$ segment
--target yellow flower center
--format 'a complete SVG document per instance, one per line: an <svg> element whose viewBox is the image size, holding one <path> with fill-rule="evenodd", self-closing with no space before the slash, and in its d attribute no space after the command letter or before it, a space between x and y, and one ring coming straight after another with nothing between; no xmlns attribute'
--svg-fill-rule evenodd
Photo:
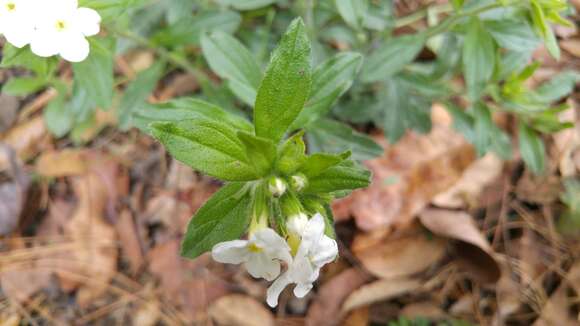
<svg viewBox="0 0 580 326"><path fill-rule="evenodd" d="M12 2L8 2L6 5L7 10L10 11L14 11L16 8L16 4Z"/></svg>
<svg viewBox="0 0 580 326"><path fill-rule="evenodd" d="M66 24L65 21L61 20L58 20L55 25L55 26L57 30L57 31L61 31L65 29L66 28Z"/></svg>
<svg viewBox="0 0 580 326"><path fill-rule="evenodd" d="M291 250L291 255L294 257L296 254L298 250L301 240L302 239L298 236L294 234L290 233L288 237L288 238L287 242Z"/></svg>
<svg viewBox="0 0 580 326"><path fill-rule="evenodd" d="M257 246L256 244L252 243L248 246L248 249L250 252L257 253L261 252L263 249Z"/></svg>

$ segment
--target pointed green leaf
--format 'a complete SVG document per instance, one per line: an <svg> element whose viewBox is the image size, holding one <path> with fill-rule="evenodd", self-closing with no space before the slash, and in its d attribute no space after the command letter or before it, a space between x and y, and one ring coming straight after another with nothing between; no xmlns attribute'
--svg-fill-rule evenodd
<svg viewBox="0 0 580 326"><path fill-rule="evenodd" d="M254 57L246 47L233 37L223 32L215 32L209 36L204 34L201 39L202 50L205 58L212 70L219 76L229 82L230 89L241 99L248 105L253 106L255 101L256 93L262 78L261 70Z"/></svg>
<svg viewBox="0 0 580 326"><path fill-rule="evenodd" d="M302 109L309 94L311 83L310 54L310 46L303 21L299 18L293 21L286 32L277 48L273 52L270 63L258 91L254 113L255 129L258 136L272 139L276 144L281 139Z"/></svg>
<svg viewBox="0 0 580 326"><path fill-rule="evenodd" d="M368 0L335 0L335 4L339 13L346 23L351 27L357 30L361 28L364 19L367 14L368 4Z"/></svg>
<svg viewBox="0 0 580 326"><path fill-rule="evenodd" d="M545 149L544 144L540 136L533 130L520 122L518 127L519 145L520 152L523 160L526 164L534 173L539 174L543 173L545 168Z"/></svg>
<svg viewBox="0 0 580 326"><path fill-rule="evenodd" d="M253 165L257 175L262 176L266 176L271 172L276 156L277 149L273 142L269 139L258 137L247 132L239 131L238 136L244 145L246 150L247 156L252 165Z"/></svg>
<svg viewBox="0 0 580 326"><path fill-rule="evenodd" d="M211 250L213 246L221 242L239 239L248 227L250 218L250 209L251 205L250 194L244 183L231 183L225 185L216 193L198 210L189 223L188 227L183 239L181 249L181 255L190 258L195 258L203 253Z"/></svg>
<svg viewBox="0 0 580 326"><path fill-rule="evenodd" d="M404 69L406 65L412 62L419 53L423 47L426 38L421 34L417 34L391 38L385 42L380 48L376 50L366 59L362 69L361 77L364 82L374 82L394 75Z"/></svg>
<svg viewBox="0 0 580 326"><path fill-rule="evenodd" d="M344 153L337 155L325 153L315 153L307 157L305 161L298 170L308 178L312 178L319 175L331 167L337 165L343 161L349 158L351 154L350 152L344 152Z"/></svg>
<svg viewBox="0 0 580 326"><path fill-rule="evenodd" d="M221 122L200 118L194 120L186 120L178 122L155 122L151 124L152 135L160 141L174 158L197 170L216 178L228 181L248 181L258 179L253 166L249 161L244 145L236 135L236 130Z"/></svg>
<svg viewBox="0 0 580 326"><path fill-rule="evenodd" d="M349 191L354 189L367 187L370 183L371 172L359 166L355 165L350 161L345 161L337 165L329 168L317 176L309 179L308 186L304 189L304 193L318 194L339 192L344 191Z"/></svg>
<svg viewBox="0 0 580 326"><path fill-rule="evenodd" d="M473 18L468 25L463 48L463 66L469 97L472 101L478 100L486 86L492 75L495 67L496 50L493 40L487 31L482 27L482 23L476 18Z"/></svg>
<svg viewBox="0 0 580 326"><path fill-rule="evenodd" d="M306 158L305 154L306 150L305 144L303 140L304 131L298 132L288 139L286 141L282 146L279 152L278 156L278 160L276 162L276 170L282 174L289 175L295 172L302 164Z"/></svg>

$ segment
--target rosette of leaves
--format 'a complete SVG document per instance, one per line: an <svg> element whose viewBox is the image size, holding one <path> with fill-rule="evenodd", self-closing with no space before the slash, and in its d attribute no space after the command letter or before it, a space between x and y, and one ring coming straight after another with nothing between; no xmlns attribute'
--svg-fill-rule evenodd
<svg viewBox="0 0 580 326"><path fill-rule="evenodd" d="M264 200L269 212L270 222L283 235L285 217L276 194L263 195L273 177L287 185L285 195L297 198L305 211L312 214L319 213L327 217L327 233L332 235L332 218L329 205L333 198L348 194L351 190L367 186L370 181L370 172L350 160L350 152L335 154L318 153L307 155L302 131L286 136L308 112L305 104L311 92L313 81L313 74L310 65L311 48L302 19L296 19L291 23L272 56L262 80L255 76L247 81L256 84L255 104L252 123L217 106L196 99L183 99L139 111L134 117L134 122L161 142L174 158L201 172L225 182L224 186L200 208L191 221L183 242L182 255L193 258L209 250L217 243L237 239L246 232L251 219L252 207L261 206ZM248 93L242 84L238 91Z"/></svg>

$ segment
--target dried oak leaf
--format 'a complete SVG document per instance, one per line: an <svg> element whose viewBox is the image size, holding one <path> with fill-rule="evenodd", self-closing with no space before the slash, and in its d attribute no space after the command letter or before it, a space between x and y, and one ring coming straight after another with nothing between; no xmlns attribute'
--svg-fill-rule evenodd
<svg viewBox="0 0 580 326"><path fill-rule="evenodd" d="M209 308L209 314L214 321L219 325L226 326L271 326L275 325L274 317L270 311L264 307L264 305L249 296L237 294L234 294L222 297L213 302Z"/></svg>
<svg viewBox="0 0 580 326"><path fill-rule="evenodd" d="M343 302L348 295L353 291L370 280L370 276L364 272L355 268L351 268L343 272L322 285L307 313L305 325L310 326L340 325L341 319L340 313Z"/></svg>
<svg viewBox="0 0 580 326"><path fill-rule="evenodd" d="M373 181L370 187L356 191L344 201L351 204L348 210L344 209L344 204L340 211L335 211L338 219L344 219L345 214L354 216L357 226L361 229L366 231L408 225L417 213L427 206L436 195L448 189L457 182L465 170L475 159L475 154L472 146L468 144L462 136L453 131L447 123L434 124L432 131L426 135L409 132L393 146L386 146L384 156L366 162L367 167L373 172Z"/></svg>
<svg viewBox="0 0 580 326"><path fill-rule="evenodd" d="M365 234L358 234L354 240L351 248L354 254L360 261L365 268L375 276L382 278L393 278L412 275L425 270L437 262L444 256L446 247L446 241L438 237L431 237L417 226L415 226L398 234L388 234L377 237L377 233Z"/></svg>
<svg viewBox="0 0 580 326"><path fill-rule="evenodd" d="M495 253L469 214L462 212L439 209L426 209L419 216L421 222L425 227L438 236L451 239L457 241L453 243L454 251L458 257L460 266L469 271L471 276L484 283L489 283L496 282L501 277L501 271L498 263L494 257Z"/></svg>

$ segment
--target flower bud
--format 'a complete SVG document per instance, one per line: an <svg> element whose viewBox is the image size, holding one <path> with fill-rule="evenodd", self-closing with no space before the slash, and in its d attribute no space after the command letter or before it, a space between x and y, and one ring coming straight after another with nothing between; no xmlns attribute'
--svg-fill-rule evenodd
<svg viewBox="0 0 580 326"><path fill-rule="evenodd" d="M290 179L290 184L293 190L298 191L298 192L302 190L306 187L308 181L307 180L306 176L300 173L300 174L293 175Z"/></svg>
<svg viewBox="0 0 580 326"><path fill-rule="evenodd" d="M301 236L303 233L305 229L308 222L308 218L307 215L301 212L296 215L291 216L287 219L286 226L288 232L295 235Z"/></svg>
<svg viewBox="0 0 580 326"><path fill-rule="evenodd" d="M287 188L286 183L280 178L276 177L272 177L269 181L268 186L270 193L275 197L279 197L283 195L286 192Z"/></svg>

